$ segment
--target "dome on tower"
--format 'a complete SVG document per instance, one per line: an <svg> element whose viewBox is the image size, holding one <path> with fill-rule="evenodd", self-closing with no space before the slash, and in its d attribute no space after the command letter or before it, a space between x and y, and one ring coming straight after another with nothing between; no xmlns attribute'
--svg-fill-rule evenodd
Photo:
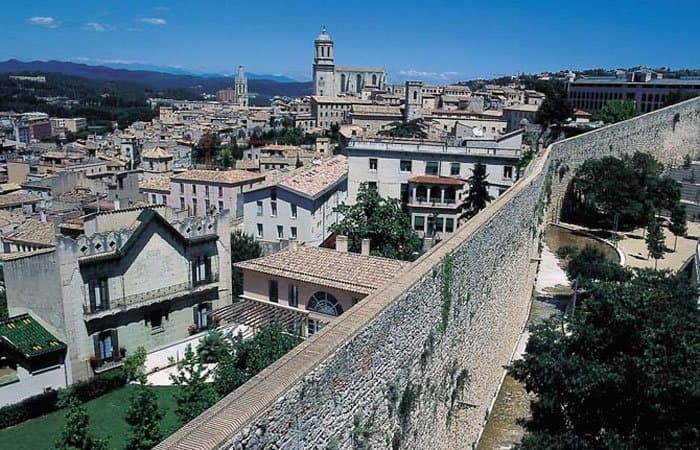
<svg viewBox="0 0 700 450"><path fill-rule="evenodd" d="M332 42L332 40L325 27L323 27L321 32L316 39L316 41L323 41Z"/></svg>

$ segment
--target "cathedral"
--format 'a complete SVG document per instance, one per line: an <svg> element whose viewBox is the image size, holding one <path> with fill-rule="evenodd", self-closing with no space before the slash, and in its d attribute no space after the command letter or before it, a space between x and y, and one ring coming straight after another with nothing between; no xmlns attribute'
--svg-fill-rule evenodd
<svg viewBox="0 0 700 450"><path fill-rule="evenodd" d="M384 68L336 66L334 62L334 43L324 27L314 42L313 80L314 84L314 95L330 97L342 95L359 95L363 89L384 89L386 85L386 74Z"/></svg>

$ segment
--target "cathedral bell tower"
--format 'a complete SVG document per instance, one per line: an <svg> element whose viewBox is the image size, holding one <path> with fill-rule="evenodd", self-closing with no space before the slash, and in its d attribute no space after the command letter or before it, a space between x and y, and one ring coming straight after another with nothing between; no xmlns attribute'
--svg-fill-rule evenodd
<svg viewBox="0 0 700 450"><path fill-rule="evenodd" d="M336 96L334 74L335 70L334 63L334 43L324 27L321 32L314 42L313 83L314 81L314 95L319 96Z"/></svg>

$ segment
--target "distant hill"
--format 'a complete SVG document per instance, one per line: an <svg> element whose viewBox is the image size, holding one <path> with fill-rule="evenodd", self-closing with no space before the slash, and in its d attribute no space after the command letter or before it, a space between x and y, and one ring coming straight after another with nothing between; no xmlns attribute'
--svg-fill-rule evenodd
<svg viewBox="0 0 700 450"><path fill-rule="evenodd" d="M131 70L61 61L35 61L25 62L14 59L0 62L0 73L11 73L25 72L37 74L42 73L59 73L93 80L108 81L118 81L139 84L154 90L168 90L185 89L198 93L214 93L218 90L233 86L233 81L231 77L178 74L144 70ZM312 92L312 82L281 82L277 80L259 79L249 79L248 83L250 92L269 97L277 95L294 97L308 95Z"/></svg>

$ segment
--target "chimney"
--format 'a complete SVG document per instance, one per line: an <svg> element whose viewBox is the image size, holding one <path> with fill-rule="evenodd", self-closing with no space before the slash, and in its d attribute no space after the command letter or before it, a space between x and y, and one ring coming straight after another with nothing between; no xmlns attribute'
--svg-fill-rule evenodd
<svg viewBox="0 0 700 450"><path fill-rule="evenodd" d="M362 239L361 248L361 254L366 256L370 256L371 244L371 240L368 238L364 238L366 239Z"/></svg>
<svg viewBox="0 0 700 450"><path fill-rule="evenodd" d="M45 223L46 221L46 215L45 211L42 210L40 213L40 222Z"/></svg>
<svg viewBox="0 0 700 450"><path fill-rule="evenodd" d="M348 252L348 240L347 236L342 235L338 235L337 237L336 235L336 245L335 247L337 251L344 252Z"/></svg>

